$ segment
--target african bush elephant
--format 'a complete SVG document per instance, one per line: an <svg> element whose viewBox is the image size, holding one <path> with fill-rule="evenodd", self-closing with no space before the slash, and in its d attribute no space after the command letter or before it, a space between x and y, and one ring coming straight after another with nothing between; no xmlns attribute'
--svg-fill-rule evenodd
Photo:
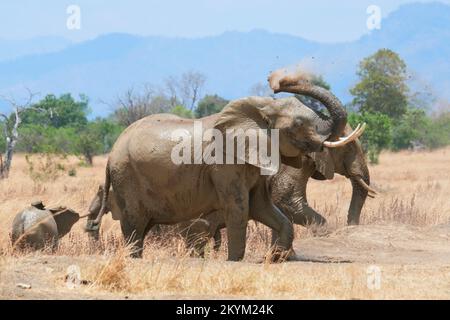
<svg viewBox="0 0 450 320"><path fill-rule="evenodd" d="M325 149L320 152L314 152L302 157L302 167L298 169L286 166L282 166L279 173L270 178L270 186L273 201L294 223L305 226L313 224L322 225L326 222L325 218L308 205L306 191L308 181L311 177L317 180L329 180L333 179L335 173L342 175L351 180L352 188L352 198L348 211L347 222L350 226L359 224L360 215L367 196L373 197L376 192L370 186L370 176L364 153L360 143L357 139L340 148L334 149ZM347 125L344 133L348 134L352 132L351 126Z"/></svg>
<svg viewBox="0 0 450 320"><path fill-rule="evenodd" d="M341 148L333 149L325 149L321 152L314 152L302 157L302 165L300 169L288 166L282 165L278 173L268 179L270 192L274 203L292 222L303 226L316 225L323 225L327 222L324 217L309 206L306 191L309 178L321 180L332 179L335 173L342 175L350 179L353 188L351 201L348 212L347 223L351 225L359 224L360 215L367 196L373 197L376 193L370 186L370 178L369 171L360 142L356 139ZM220 230L225 227L223 217L214 213L203 217L210 225L198 225L195 229L215 239L215 249L220 248ZM348 124L345 130L346 135L352 132L351 128ZM276 232L274 232L273 241L277 238Z"/></svg>
<svg viewBox="0 0 450 320"><path fill-rule="evenodd" d="M217 139L224 143L223 137L233 130L265 132L265 140L272 146L271 138L279 134L278 145L270 150L281 154L281 162L293 166L300 166L299 158L302 154L321 150L325 147L340 147L356 138L362 133L359 128L348 137L339 138L346 126L346 112L338 99L328 91L311 83L310 79L302 75L288 75L275 72L268 79L275 92L287 92L308 95L322 102L329 109L330 117L314 112L294 97L277 99L257 97L244 98L230 102L220 113L197 120L184 119L171 115L152 115L135 122L122 133L114 145L107 161L104 193L100 213L95 221L88 221L87 229L94 229L100 222L105 209L109 191L112 186L120 213L120 221L122 232L125 238L133 241L135 248L133 256L141 258L144 236L155 224L174 224L199 217L203 214L218 212L224 217L228 235L228 259L234 261L242 260L245 252L246 231L249 218L259 221L278 232L279 240L272 256L273 260L280 260L292 253L293 229L291 222L273 204L268 190L267 179L260 171L268 167L257 157L252 163L250 143L246 138L244 160L228 150L237 150L233 144L223 155L236 161L232 164L209 163L204 159L198 159L198 149L207 150ZM173 163L173 152L181 143L172 136L181 130L190 143L185 151L191 163ZM201 138L199 147L196 130L199 121L204 131L214 128L221 136L208 139ZM223 151L214 150L215 156Z"/></svg>
<svg viewBox="0 0 450 320"><path fill-rule="evenodd" d="M72 227L80 218L79 214L72 210L65 207L50 208L46 209L42 202L38 201L31 204L31 206L18 213L13 220L11 238L13 246L20 249L29 248L36 250L42 249L47 245L51 245L52 249L56 249L59 239L68 233Z"/></svg>

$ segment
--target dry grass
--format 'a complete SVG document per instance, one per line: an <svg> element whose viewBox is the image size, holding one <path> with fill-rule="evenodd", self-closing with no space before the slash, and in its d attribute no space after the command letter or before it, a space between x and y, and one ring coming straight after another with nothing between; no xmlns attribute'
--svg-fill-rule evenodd
<svg viewBox="0 0 450 320"><path fill-rule="evenodd" d="M122 240L118 224L107 215L102 227L102 240L100 245L89 244L87 236L83 231L84 221L75 225L72 232L61 241L59 249L51 256L46 253L17 253L12 251L9 236L11 223L15 214L35 199L41 199L48 206L66 205L85 215L90 201L103 179L106 157L96 157L93 168L78 167L76 177L62 175L54 182L34 182L29 176L24 155L17 155L14 160L14 166L9 179L0 182L0 297L16 293L11 287L24 277L10 275L30 274L28 280L41 286L40 295L27 297L58 297L57 292L61 292L61 297L70 297L63 280L68 264L79 264L83 279L88 280L88 285L78 288L81 297L99 297L114 298L128 296L139 298L164 297L207 297L308 298L435 298L450 297L448 282L450 267L443 265L431 268L427 265L383 265L383 290L374 291L367 288L367 264L325 264L309 263L273 265L252 263L263 258L269 243L269 232L265 227L251 223L249 227L248 244L245 263L226 263L226 244L218 253L208 252L206 259L192 259L180 238L175 235L162 238L151 236L147 239L143 260L128 259L129 248ZM381 192L376 199L368 199L362 215L362 224L395 223L409 224L420 227L448 223L450 219L450 148L430 152L411 153L407 152L381 154L380 165L370 167L373 185ZM312 181L308 190L309 203L326 217L332 230L345 226L348 207L351 195L351 184L338 175L335 180L324 182ZM309 231L301 227L296 227L296 239L303 239L312 237ZM39 271L41 267L54 270L43 276ZM78 159L69 159L74 167Z"/></svg>

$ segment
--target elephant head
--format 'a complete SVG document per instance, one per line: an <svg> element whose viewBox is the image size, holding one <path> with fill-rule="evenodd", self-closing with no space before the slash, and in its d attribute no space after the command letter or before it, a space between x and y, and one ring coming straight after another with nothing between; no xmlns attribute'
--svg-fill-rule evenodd
<svg viewBox="0 0 450 320"><path fill-rule="evenodd" d="M75 223L79 221L80 217L78 213L71 209L64 207L58 207L56 208L52 208L48 209L51 213L56 223L58 231L58 235L60 238L64 236L69 233L72 227Z"/></svg>
<svg viewBox="0 0 450 320"><path fill-rule="evenodd" d="M370 175L364 153L359 140L355 140L341 148L335 149L326 149L321 152L315 152L308 155L313 159L316 170L311 177L317 180L328 180L333 179L335 172L351 180L352 187L352 198L348 213L348 224L351 225L359 224L359 219L361 211L367 197L368 196L373 198L376 194L376 191L370 187ZM345 129L346 135L352 131L351 127L348 124Z"/></svg>
<svg viewBox="0 0 450 320"><path fill-rule="evenodd" d="M253 97L236 100L228 104L222 111L215 125L223 134L226 130L271 129L279 129L279 148L282 163L299 168L301 167L301 156L306 152L322 151L324 147L329 148L340 147L356 139L363 133L364 127L359 126L345 138L340 138L345 129L347 114L341 102L329 91L313 84L308 80L307 76L287 74L278 71L271 74L268 81L274 92L287 92L307 95L316 99L323 103L330 113L329 117L321 113L313 111L294 97L277 99L258 97ZM246 149L247 154L253 150ZM268 133L269 145L271 137Z"/></svg>

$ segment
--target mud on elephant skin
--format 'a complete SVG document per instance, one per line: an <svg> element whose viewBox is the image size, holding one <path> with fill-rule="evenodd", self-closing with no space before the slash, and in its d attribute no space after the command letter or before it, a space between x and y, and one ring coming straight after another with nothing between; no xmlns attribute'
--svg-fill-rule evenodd
<svg viewBox="0 0 450 320"><path fill-rule="evenodd" d="M267 184L267 176L261 175L262 164L247 162L250 150L246 148L247 155L244 164L175 164L170 156L179 142L172 139L173 132L183 130L189 138L194 136L194 120L181 118L173 115L161 114L146 117L134 123L123 132L114 145L108 159L100 213L91 227L99 224L106 209L109 190L112 186L120 215L120 223L124 237L134 243L134 257L141 257L144 237L153 226L159 224L173 224L197 218L206 213L217 212L223 216L228 232L228 259L234 261L242 260L245 252L247 223L249 219L258 221L275 230L279 235L274 261L292 251L293 229L291 222L273 205ZM224 137L227 131L241 129L245 132L250 129L255 130L279 129L279 151L283 163L293 165L289 159L296 158L306 153L342 146L356 138L362 132L360 127L347 138L339 138L346 125L346 113L340 101L330 92L312 84L308 76L273 73L269 79L274 92L287 92L308 95L322 102L329 110L330 118L315 112L293 97L276 99L257 97L242 98L231 102L218 114L199 119L204 130L217 129ZM190 144L191 155L195 154L194 143ZM212 142L204 141L203 146L207 148ZM269 146L271 136L267 135Z"/></svg>
<svg viewBox="0 0 450 320"><path fill-rule="evenodd" d="M286 166L282 166L281 170L277 174L270 178L270 185L273 202L295 223L303 226L314 225L322 225L326 223L325 218L309 206L307 199L307 184L310 178L318 180L333 180L335 172L349 179L352 185L352 198L348 211L347 222L350 226L359 224L360 217L362 209L367 197L374 197L376 193L370 186L370 176L364 152L358 139L357 139L340 148L334 149L325 149L321 152L314 152L302 157L302 167L298 169ZM346 134L351 134L352 128L347 124L345 131Z"/></svg>
<svg viewBox="0 0 450 320"><path fill-rule="evenodd" d="M58 240L70 232L72 227L80 218L79 214L71 209L64 207L46 208L41 201L36 201L16 215L13 221L12 227L11 240L14 248L21 249L29 248L35 250L45 249L46 245L50 245L53 250L57 249Z"/></svg>
<svg viewBox="0 0 450 320"><path fill-rule="evenodd" d="M216 230L225 226L223 221L219 226L214 224L215 221L210 221L200 218L198 218L163 228L159 225L155 225L150 231L155 235L163 236L169 233L181 236L184 240L187 248L191 250L193 255L203 257L206 244L208 243L212 230ZM92 228L92 223L96 218L100 212L104 187L104 186L100 184L95 195L91 201L88 211L88 222L85 229L88 233L89 237L94 240L99 240L99 228ZM120 210L115 199L114 190L110 189L108 194L108 198L106 202L105 213L111 212L112 218L114 220L120 220ZM220 246L221 241L220 238L216 238L216 243ZM220 237L220 232L218 232L216 237Z"/></svg>
<svg viewBox="0 0 450 320"><path fill-rule="evenodd" d="M312 153L304 156L299 160L302 164L300 170L283 164L278 173L269 178L269 187L273 202L293 223L307 227L324 226L327 220L319 213L309 206L307 199L307 184L310 178L320 180L333 179L335 173L342 175L349 179L352 185L352 197L348 212L348 225L359 225L360 215L367 196L373 197L376 193L370 186L370 175L366 160L360 143L358 138L339 149L326 149L321 152ZM203 227L202 233L207 233L209 237L215 239L215 249L219 248L221 244L220 238L221 234L220 230L225 227L223 216L213 213L202 218L208 221L209 225ZM348 124L344 132L349 135L352 129ZM272 243L276 242L278 235L273 231ZM202 229L199 224L196 229Z"/></svg>

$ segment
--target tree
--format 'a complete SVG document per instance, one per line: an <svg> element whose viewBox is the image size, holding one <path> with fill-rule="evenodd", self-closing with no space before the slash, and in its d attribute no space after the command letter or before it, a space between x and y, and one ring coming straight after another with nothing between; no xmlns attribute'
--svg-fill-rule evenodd
<svg viewBox="0 0 450 320"><path fill-rule="evenodd" d="M184 118L189 118L187 119L193 118L193 114L191 110L188 109L181 105L177 105L179 106L176 106L170 111L171 113L181 117Z"/></svg>
<svg viewBox="0 0 450 320"><path fill-rule="evenodd" d="M168 112L171 108L171 101L161 92L159 92L152 87L147 85L141 92L138 92L133 88L128 89L122 96L119 96L114 104L115 106L114 117L117 119L118 123L124 126L128 126L140 119L152 114Z"/></svg>
<svg viewBox="0 0 450 320"><path fill-rule="evenodd" d="M322 103L315 99L308 96L302 95L296 95L297 98L303 103L310 108L316 111L320 111L324 109L326 110L326 109ZM325 81L321 75L317 76L313 76L312 80L311 82L315 85L323 88L327 90L331 90L331 86Z"/></svg>
<svg viewBox="0 0 450 320"><path fill-rule="evenodd" d="M189 71L182 74L180 78L172 76L165 80L166 89L168 93L172 108L180 104L186 108L192 111L201 97L202 92L206 82L206 76L199 72L193 71Z"/></svg>
<svg viewBox="0 0 450 320"><path fill-rule="evenodd" d="M91 123L85 127L77 136L74 142L74 150L76 154L83 155L86 162L91 167L93 163L93 156L99 153L100 148L101 150L102 142L99 138L98 133L94 124Z"/></svg>
<svg viewBox="0 0 450 320"><path fill-rule="evenodd" d="M393 129L392 150L399 150L409 148L411 147L413 142L418 142L424 145L427 143L427 137L429 132L432 128L432 123L430 118L428 118L424 110L419 109L415 108L409 108L406 112L394 127Z"/></svg>
<svg viewBox="0 0 450 320"><path fill-rule="evenodd" d="M392 137L392 121L387 115L380 113L364 113L360 114L356 113L349 113L348 120L349 124L354 128L359 123L366 123L367 125L366 129L363 135L359 138L362 144L364 150L368 155L370 162L375 164L378 163L381 150L390 146Z"/></svg>
<svg viewBox="0 0 450 320"><path fill-rule="evenodd" d="M423 138L424 144L428 147L432 149L445 146L450 144L450 110L443 110L429 118L430 124L427 129Z"/></svg>
<svg viewBox="0 0 450 320"><path fill-rule="evenodd" d="M92 129L96 134L96 138L100 143L99 149L96 152L96 154L104 154L109 152L114 144L118 137L122 132L125 128L121 125L111 119L97 118L95 120L89 123L91 125Z"/></svg>
<svg viewBox="0 0 450 320"><path fill-rule="evenodd" d="M78 102L69 94L64 94L57 97L53 94L49 94L40 101L33 105L33 108L29 108L22 113L22 122L24 125L33 124L39 124L45 126L51 126L56 128L69 126L76 127L84 126L88 123L87 116L89 109L88 105L89 101L86 95L80 95Z"/></svg>
<svg viewBox="0 0 450 320"><path fill-rule="evenodd" d="M374 54L366 58L361 61L357 73L361 81L353 87L350 91L354 97L352 103L353 105L358 107L361 112L372 113L381 113L387 115L396 121L407 111L408 101L408 88L405 82L407 77L405 62L400 58L398 54L388 49L380 49Z"/></svg>
<svg viewBox="0 0 450 320"><path fill-rule="evenodd" d="M20 104L15 99L3 97L3 100L8 101L12 108L12 112L9 116L4 113L0 113L0 115L3 119L3 135L5 139L5 154L4 158L0 155L0 179L8 177L12 162L13 156L15 149L19 136L19 128L22 122L21 116L26 110L31 109L40 110L32 106L32 102L36 94L27 89L28 93L28 97L24 103ZM44 109L39 111L45 111Z"/></svg>
<svg viewBox="0 0 450 320"><path fill-rule="evenodd" d="M199 101L197 108L196 108L194 113L196 118L200 118L203 117L220 112L223 108L229 101L215 94L216 95L206 95L203 99Z"/></svg>

